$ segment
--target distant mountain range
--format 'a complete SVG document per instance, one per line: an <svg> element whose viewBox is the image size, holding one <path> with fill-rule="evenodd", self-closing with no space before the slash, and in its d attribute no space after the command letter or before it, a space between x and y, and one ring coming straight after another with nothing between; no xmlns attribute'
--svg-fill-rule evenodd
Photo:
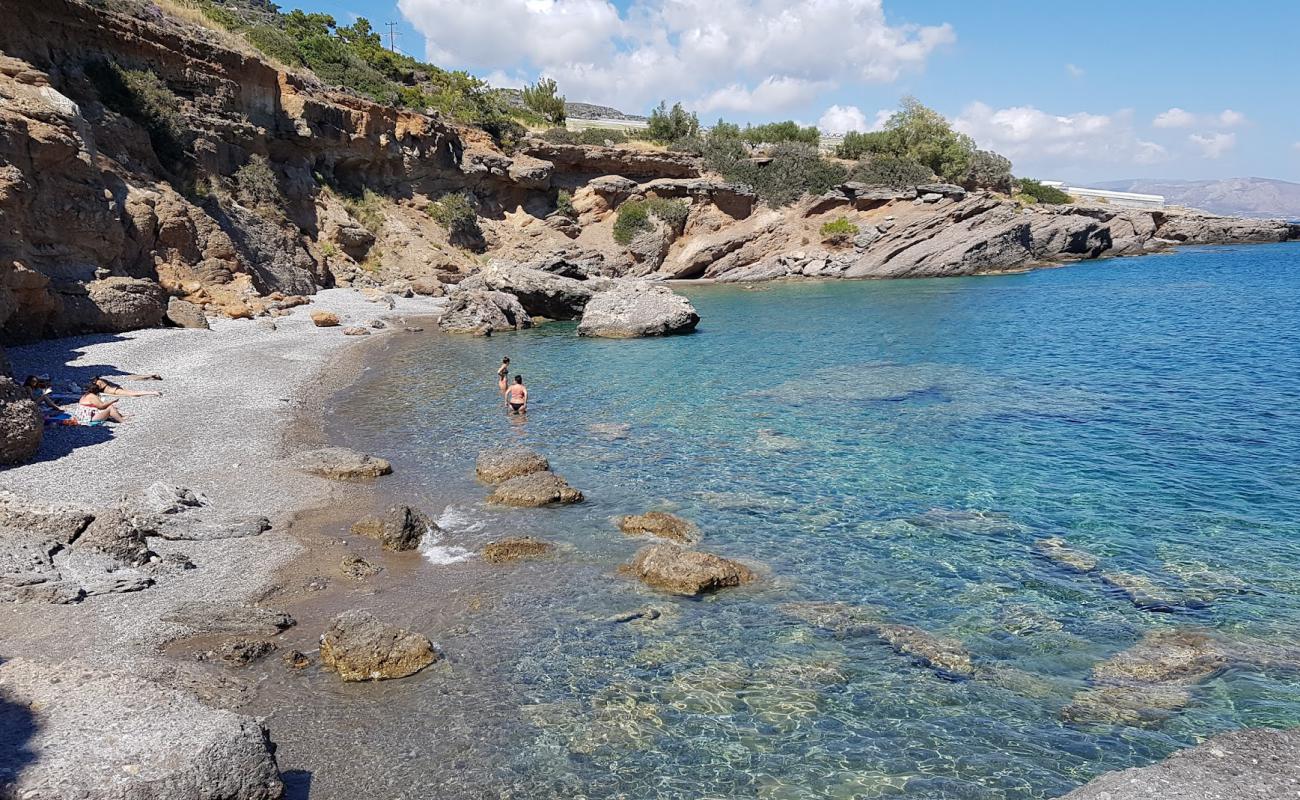
<svg viewBox="0 0 1300 800"><path fill-rule="evenodd" d="M1300 221L1300 183L1251 177L1197 181L1149 179L1113 181L1093 184L1093 188L1164 195L1168 204L1201 209L1218 214L1259 218L1282 218Z"/></svg>

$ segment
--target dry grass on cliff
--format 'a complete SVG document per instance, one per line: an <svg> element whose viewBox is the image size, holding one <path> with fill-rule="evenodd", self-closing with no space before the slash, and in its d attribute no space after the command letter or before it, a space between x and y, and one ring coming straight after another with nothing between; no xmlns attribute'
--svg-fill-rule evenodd
<svg viewBox="0 0 1300 800"><path fill-rule="evenodd" d="M263 52L247 40L242 34L232 31L207 15L201 7L185 0L154 0L155 4L167 15L176 21L188 25L202 28L215 38L219 44L248 57L262 60L280 72L293 73L300 72Z"/></svg>

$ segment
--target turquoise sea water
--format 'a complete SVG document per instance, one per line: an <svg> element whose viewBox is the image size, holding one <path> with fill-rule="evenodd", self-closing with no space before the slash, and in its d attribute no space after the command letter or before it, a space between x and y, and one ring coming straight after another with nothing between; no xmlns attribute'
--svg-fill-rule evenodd
<svg viewBox="0 0 1300 800"><path fill-rule="evenodd" d="M1229 640L1291 645L1300 630L1300 246L1200 248L996 278L686 288L704 320L694 336L632 341L580 340L564 322L490 339L430 335L405 339L336 406L332 427L343 442L392 457L398 470L387 490L443 512L444 535L412 579L428 603L411 605L404 620L435 635L451 657L446 669L377 688L328 689L341 703L382 704L401 732L378 725L357 737L419 742L388 778L393 795L438 787L441 797L742 798L1041 798L1057 796L1104 771L1150 762L1216 732L1244 726L1300 725L1300 688L1292 671L1231 668L1195 687L1189 707L1149 727L1066 724L1059 713L1088 684L1091 667L1159 628L1208 627ZM761 582L698 601L660 596L615 573L642 542L622 536L609 518L650 509L671 510L701 525L704 549L762 565ZM839 638L782 611L799 601L840 601L869 607L882 618L962 642L978 669L974 680L939 675L871 636ZM471 470L484 445L534 445L589 499L576 507L523 511L486 508ZM1206 609L1144 612L1091 575L1070 574L1034 552L1033 542L1054 535L1101 557L1105 569L1138 574L1171 591L1229 587ZM498 568L458 556L504 534L540 535L563 546L554 561ZM527 422L507 420L498 405L493 371L504 354L525 377L533 397ZM608 615L651 604L663 612L655 622L609 624Z"/></svg>

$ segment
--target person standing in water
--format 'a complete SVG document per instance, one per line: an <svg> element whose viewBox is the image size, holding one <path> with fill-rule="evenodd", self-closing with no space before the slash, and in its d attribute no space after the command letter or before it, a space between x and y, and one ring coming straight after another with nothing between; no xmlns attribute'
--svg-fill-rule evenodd
<svg viewBox="0 0 1300 800"><path fill-rule="evenodd" d="M504 394L507 390L508 386L509 369L510 361L509 357L503 357L502 362L497 372L499 390Z"/></svg>
<svg viewBox="0 0 1300 800"><path fill-rule="evenodd" d="M528 392L525 386L521 375L515 375L514 384L509 386L505 393L505 397L508 410L508 413L518 415L526 414L527 410Z"/></svg>

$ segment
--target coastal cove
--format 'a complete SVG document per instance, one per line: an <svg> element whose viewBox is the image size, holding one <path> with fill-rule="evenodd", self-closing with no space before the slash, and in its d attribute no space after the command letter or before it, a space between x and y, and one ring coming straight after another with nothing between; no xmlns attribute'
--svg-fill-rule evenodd
<svg viewBox="0 0 1300 800"><path fill-rule="evenodd" d="M568 322L484 338L431 334L393 338L369 348L370 369L328 403L324 424L330 441L391 459L395 472L378 485L377 506L403 502L429 511L441 528L416 554L369 554L386 572L355 589L322 593L329 610L364 608L435 640L448 658L406 681L346 686L314 669L289 673L273 660L252 668L260 677L248 712L265 715L293 796L350 798L361 785L388 797L458 797L1053 798L1107 771L1148 764L1224 730L1300 725L1294 646L1300 590L1288 566L1300 556L1296 342L1288 332L1300 328L1300 245L1208 247L988 278L682 287L704 320L694 335L632 341L580 340ZM704 548L753 566L760 580L698 601L658 595L616 572L645 541L620 534L611 518L653 509L674 512L700 525ZM1204 635L1235 651L1269 655L1219 663L1138 710L1099 696L1098 664L1166 635ZM538 448L588 499L578 506L535 510L491 509L472 471L479 450L514 443ZM828 620L845 610L930 635L961 655L942 663ZM529 534L559 545L548 560L494 566L475 556L490 540ZM503 416L491 372L504 354L526 378L534 399L525 423ZM1041 543L1053 536L1101 561L1097 570L1065 570ZM1138 576L1170 605L1140 601L1111 575ZM320 534L356 546L342 511ZM320 625L303 624L291 646L309 645ZM659 612L631 622L610 621L641 608Z"/></svg>

